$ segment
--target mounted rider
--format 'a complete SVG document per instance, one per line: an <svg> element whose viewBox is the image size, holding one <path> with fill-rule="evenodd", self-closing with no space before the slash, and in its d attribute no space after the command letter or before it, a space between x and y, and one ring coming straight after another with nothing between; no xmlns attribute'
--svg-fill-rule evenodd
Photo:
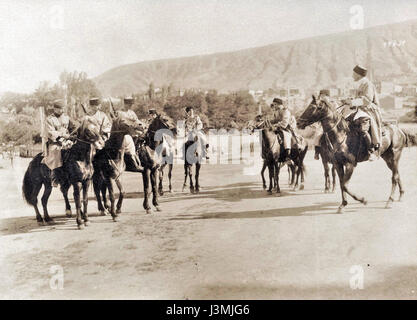
<svg viewBox="0 0 417 320"><path fill-rule="evenodd" d="M277 133L281 133L283 138L283 143L285 151L285 163L291 163L290 154L291 156L292 140L293 135L298 146L298 138L295 134L294 129L296 125L295 120L287 106L284 106L282 99L278 98L274 98L271 107L273 111L270 121Z"/></svg>
<svg viewBox="0 0 417 320"><path fill-rule="evenodd" d="M70 118L64 112L64 105L62 100L55 100L53 103L53 113L48 116L45 123L45 130L47 137L47 151L42 160L42 163L48 166L51 171L52 186L57 187L63 173L61 168L63 164L61 149L68 149L72 146L73 142L69 140L70 136L69 130L72 125L70 122Z"/></svg>
<svg viewBox="0 0 417 320"><path fill-rule="evenodd" d="M89 99L90 111L90 113L93 118L99 123L102 129L104 139L106 140L110 137L111 127L111 122L106 114L102 110L102 105L100 99L96 97Z"/></svg>
<svg viewBox="0 0 417 320"><path fill-rule="evenodd" d="M315 130L314 144L315 150L315 154L314 158L315 160L319 160L320 152L320 140L323 134L323 130L321 124L317 122L314 126ZM328 89L322 89L321 91L320 89L318 100L326 102L328 105L333 106L337 110L338 106L335 101L330 98L330 90Z"/></svg>
<svg viewBox="0 0 417 320"><path fill-rule="evenodd" d="M353 73L352 77L358 86L356 92L355 98L352 102L352 106L357 106L358 110L354 116L353 114L353 122L359 125L361 133L367 144L369 156L369 160L372 161L376 159L375 150L376 152L380 148L382 135L382 118L379 106L379 101L375 87L371 81L367 77L367 69L358 65L353 69Z"/></svg>
<svg viewBox="0 0 417 320"><path fill-rule="evenodd" d="M200 139L202 146L204 146L203 151L204 149L206 159L209 159L208 152L209 145L207 142L207 140L203 131L203 124L199 116L200 115L198 115L194 113L194 108L191 106L189 106L185 108L186 116L185 121L184 119L185 129L185 134L188 138L188 141L192 140L195 135Z"/></svg>
<svg viewBox="0 0 417 320"><path fill-rule="evenodd" d="M124 159L127 167L128 168L132 171L137 172L142 172L145 170L144 169L137 154L136 149L135 143L133 137L130 135L125 135L123 139L123 141L122 145L124 149L125 155ZM124 100L124 105L126 109L131 110L134 103L134 98L132 97L125 97Z"/></svg>

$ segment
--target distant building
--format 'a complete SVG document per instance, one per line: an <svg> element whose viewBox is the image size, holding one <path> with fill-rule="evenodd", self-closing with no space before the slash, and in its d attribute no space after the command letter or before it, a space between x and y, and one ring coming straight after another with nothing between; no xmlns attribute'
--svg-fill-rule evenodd
<svg viewBox="0 0 417 320"><path fill-rule="evenodd" d="M413 97L417 96L417 87L415 86L407 86L402 89L402 93L406 96L410 96Z"/></svg>
<svg viewBox="0 0 417 320"><path fill-rule="evenodd" d="M403 99L401 98L390 95L386 95L388 96L384 96L380 97L379 102L380 100L380 107L384 109L402 109L403 107Z"/></svg>
<svg viewBox="0 0 417 320"><path fill-rule="evenodd" d="M380 94L390 94L394 93L395 87L394 83L393 82L381 81L376 83L377 92Z"/></svg>

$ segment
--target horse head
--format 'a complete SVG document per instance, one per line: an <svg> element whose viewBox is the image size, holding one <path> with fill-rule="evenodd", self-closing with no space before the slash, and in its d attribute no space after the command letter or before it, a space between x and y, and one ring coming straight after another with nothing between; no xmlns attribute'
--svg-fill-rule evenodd
<svg viewBox="0 0 417 320"><path fill-rule="evenodd" d="M77 131L77 138L81 141L89 143L94 145L95 149L99 150L103 148L105 143L101 133L101 125L93 117L89 116L85 116L82 121Z"/></svg>
<svg viewBox="0 0 417 320"><path fill-rule="evenodd" d="M304 129L308 126L314 123L319 122L325 119L330 118L333 116L335 110L333 110L332 106L328 104L322 100L318 100L314 94L310 103L300 116L298 117L297 122L297 127L300 129Z"/></svg>
<svg viewBox="0 0 417 320"><path fill-rule="evenodd" d="M128 134L132 136L132 137L141 136L144 134L146 127L145 123L139 120L135 112L131 110L126 111L118 111L116 117L114 118L111 131L114 132L119 132L126 135Z"/></svg>

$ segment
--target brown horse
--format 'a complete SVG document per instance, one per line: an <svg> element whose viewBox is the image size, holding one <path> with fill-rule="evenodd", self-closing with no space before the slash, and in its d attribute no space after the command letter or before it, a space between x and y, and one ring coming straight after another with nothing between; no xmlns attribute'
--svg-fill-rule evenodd
<svg viewBox="0 0 417 320"><path fill-rule="evenodd" d="M368 201L363 197L359 197L353 193L348 188L348 184L352 176L354 169L359 162L367 161L369 157L366 146L354 123L350 123L341 116L334 107L323 101L318 102L314 94L312 101L297 121L298 127L302 129L316 122L320 122L323 128L323 138L321 142L322 151L327 150L327 154L336 167L339 178L342 197L342 202L337 212L341 213L348 203L346 199L346 193L356 200L366 205ZM403 147L416 144L416 137L391 124L384 124L382 142L379 152L389 168L392 172L392 189L386 205L388 209L394 200L394 193L398 184L400 194L399 202L404 194L404 191L398 170L398 165Z"/></svg>

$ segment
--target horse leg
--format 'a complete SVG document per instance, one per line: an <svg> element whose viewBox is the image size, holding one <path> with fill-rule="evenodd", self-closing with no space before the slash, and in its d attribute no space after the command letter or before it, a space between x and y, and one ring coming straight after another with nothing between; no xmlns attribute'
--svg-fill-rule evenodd
<svg viewBox="0 0 417 320"><path fill-rule="evenodd" d="M151 209L149 205L149 196L150 190L149 186L150 180L150 170L151 169L147 168L143 171L142 176L143 180L144 196L143 206L147 214L151 213Z"/></svg>
<svg viewBox="0 0 417 320"><path fill-rule="evenodd" d="M324 170L325 182L325 188L324 192L327 193L331 192L330 191L330 181L329 168L329 164L327 160L323 157L321 157Z"/></svg>
<svg viewBox="0 0 417 320"><path fill-rule="evenodd" d="M267 166L266 162L264 159L263 164L261 171L261 174L263 186L264 191L267 187L266 186L266 183L264 175L265 170Z"/></svg>
<svg viewBox="0 0 417 320"><path fill-rule="evenodd" d="M275 161L273 166L274 168L274 175L275 187L277 195L279 196L281 195L280 191L279 182L279 175L280 167L278 162L276 161Z"/></svg>
<svg viewBox="0 0 417 320"><path fill-rule="evenodd" d="M162 210L159 206L158 200L157 181L157 179L158 169L154 170L152 170L150 174L151 185L153 198L152 201L153 206L155 207L157 211L162 211Z"/></svg>
<svg viewBox="0 0 417 320"><path fill-rule="evenodd" d="M344 169L343 164L339 164L339 163L335 165L336 167L337 173L339 178L341 194L342 196L342 202L338 209L337 213L342 213L344 208L348 203L346 199L346 195L344 187Z"/></svg>
<svg viewBox="0 0 417 320"><path fill-rule="evenodd" d="M172 193L172 186L171 182L172 176L173 164L169 164L168 167L169 170L168 171L169 187L169 192Z"/></svg>
<svg viewBox="0 0 417 320"><path fill-rule="evenodd" d="M188 171L188 166L185 162L184 167L184 181L182 189L182 192L184 192L184 190L187 185L186 186L187 181Z"/></svg>
<svg viewBox="0 0 417 320"><path fill-rule="evenodd" d="M68 182L64 182L66 183L61 184L61 191L63 195L65 203L65 213L68 218L71 218L72 216L71 208L70 203L68 197L68 192L70 185Z"/></svg>
<svg viewBox="0 0 417 320"><path fill-rule="evenodd" d="M190 182L190 191L193 195L195 191L195 189L193 181L193 176L192 178L193 172L193 167L194 166L190 165L188 167L188 174Z"/></svg>
<svg viewBox="0 0 417 320"><path fill-rule="evenodd" d="M392 172L392 186L390 196L388 200L387 201L385 208L391 208L391 205L394 200L394 195L396 188L397 184L399 184L400 179L398 169L398 161L396 161L394 153L391 149L382 155L382 157L385 161L388 167ZM401 191L404 193L403 189L402 191L402 187L400 184L400 200L402 196Z"/></svg>
<svg viewBox="0 0 417 320"><path fill-rule="evenodd" d="M274 164L272 163L268 163L269 179L269 187L267 193L270 195L272 195L273 183L275 172L274 168Z"/></svg>
<svg viewBox="0 0 417 320"><path fill-rule="evenodd" d="M196 193L199 193L200 189L199 180L199 174L201 166L200 162L198 162L196 163L195 180L195 189Z"/></svg>
<svg viewBox="0 0 417 320"><path fill-rule="evenodd" d="M113 185L112 180L109 176L106 180L107 187L109 194L110 206L110 210L109 210L114 222L117 222L118 219L115 210L115 199Z"/></svg>
<svg viewBox="0 0 417 320"><path fill-rule="evenodd" d="M347 165L346 163L346 168L344 178L344 186L345 192L349 194L352 198L359 202L364 203L362 204L367 205L367 202L365 198L363 197L359 197L353 193L348 189L348 184L352 176L354 170L354 166L352 164L348 163Z"/></svg>
<svg viewBox="0 0 417 320"><path fill-rule="evenodd" d="M82 182L83 194L83 208L82 217L84 221L84 225L87 226L89 225L88 212L87 213L88 203L88 192L90 184L90 179L88 179Z"/></svg>
<svg viewBox="0 0 417 320"><path fill-rule="evenodd" d="M37 204L37 197L42 187L42 183L39 183L34 186L34 187L31 194L31 202L29 203L33 204L34 210L35 208L36 219L38 223L40 226L44 225L44 221L39 211Z"/></svg>
<svg viewBox="0 0 417 320"><path fill-rule="evenodd" d="M336 169L334 163L332 166L332 193L336 192L335 191L336 183Z"/></svg>
<svg viewBox="0 0 417 320"><path fill-rule="evenodd" d="M160 196L163 196L164 192L163 191L163 180L165 164L164 164L157 170L158 174L159 181L158 190Z"/></svg>
<svg viewBox="0 0 417 320"><path fill-rule="evenodd" d="M84 228L84 226L82 222L81 213L81 204L80 191L82 187L81 183L80 182L76 182L74 183L73 184L73 190L74 200L76 208L76 221L77 225L80 230Z"/></svg>
<svg viewBox="0 0 417 320"><path fill-rule="evenodd" d="M93 175L93 187L97 202L98 208L99 211L101 216L103 216L107 215L105 207L104 208L103 203L101 195L104 182L100 179L102 178L95 178Z"/></svg>
<svg viewBox="0 0 417 320"><path fill-rule="evenodd" d="M115 180L115 181L117 188L118 186L119 192L119 196L118 201L116 205L116 214L120 214L121 213L121 209L123 201L125 194L121 181L120 177Z"/></svg>
<svg viewBox="0 0 417 320"><path fill-rule="evenodd" d="M44 186L44 191L43 195L41 199L44 215L44 221L48 223L52 223L54 222L52 218L49 215L47 208L47 203L49 198L52 191L52 186L50 182L48 180L48 183L45 183Z"/></svg>

